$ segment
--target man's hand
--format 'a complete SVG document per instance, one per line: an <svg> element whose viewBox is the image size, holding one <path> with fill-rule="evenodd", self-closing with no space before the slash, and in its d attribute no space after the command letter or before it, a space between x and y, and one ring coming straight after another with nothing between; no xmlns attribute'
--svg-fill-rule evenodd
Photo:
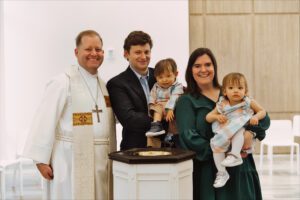
<svg viewBox="0 0 300 200"><path fill-rule="evenodd" d="M173 110L169 109L168 110L166 116L166 121L168 122L173 120L174 118L174 114Z"/></svg>
<svg viewBox="0 0 300 200"><path fill-rule="evenodd" d="M40 163L39 163L35 165L37 166L37 167L43 177L48 180L52 180L53 178L53 171L51 166L46 164Z"/></svg>

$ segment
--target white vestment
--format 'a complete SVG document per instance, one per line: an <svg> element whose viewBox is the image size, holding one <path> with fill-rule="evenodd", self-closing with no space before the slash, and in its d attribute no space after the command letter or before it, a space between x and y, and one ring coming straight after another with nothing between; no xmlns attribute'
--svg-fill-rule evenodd
<svg viewBox="0 0 300 200"><path fill-rule="evenodd" d="M72 113L73 115L70 81L68 76L65 73L53 78L47 85L45 94L34 118L24 150L23 155L39 163L51 164L53 170L54 176L53 180L48 181L47 190L47 199L68 200L73 199L73 178L72 173L74 168L73 163L73 148L72 134L73 126ZM112 182L111 165L108 157L108 153L116 150L116 145L115 122L113 112L108 98L108 94L104 82L99 79L101 89L98 90L98 102L99 108L103 112L99 113L100 119L98 124L96 112L92 114L93 119L94 141L94 154L95 192L95 199L103 200L106 199L112 199ZM93 96L96 97L97 75L91 75L81 67L76 67L81 73L89 86ZM91 106L89 112L95 109L95 104L86 85L83 86L86 87L87 99L91 99L89 103ZM83 80L81 84L85 84Z"/></svg>

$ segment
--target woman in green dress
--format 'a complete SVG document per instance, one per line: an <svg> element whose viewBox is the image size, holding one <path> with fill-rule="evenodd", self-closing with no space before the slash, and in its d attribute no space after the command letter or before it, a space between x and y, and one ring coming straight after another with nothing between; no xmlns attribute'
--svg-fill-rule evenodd
<svg viewBox="0 0 300 200"><path fill-rule="evenodd" d="M230 178L224 187L220 188L214 188L213 184L217 171L213 160L212 151L210 145L210 140L214 135L210 123L206 122L205 117L215 107L221 93L217 75L217 62L212 52L206 48L197 48L191 55L189 59L185 75L187 83L186 94L180 97L176 105L176 122L178 127L179 133L180 146L185 149L191 150L196 152L196 157L193 162L194 166L193 179L193 194L194 200L261 200L262 196L259 178L257 172L252 154L248 154L243 160L243 164L236 167L228 168ZM246 128L244 148L250 147L253 136L261 141L265 136L265 130L270 126L270 120L268 116L261 120L257 126L247 126Z"/></svg>

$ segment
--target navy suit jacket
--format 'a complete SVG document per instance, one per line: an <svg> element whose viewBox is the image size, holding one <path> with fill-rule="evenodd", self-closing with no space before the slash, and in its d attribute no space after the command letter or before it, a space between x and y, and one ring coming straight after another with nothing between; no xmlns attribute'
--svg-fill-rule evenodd
<svg viewBox="0 0 300 200"><path fill-rule="evenodd" d="M143 89L138 78L129 66L125 71L114 77L108 81L107 86L113 110L117 118L123 127L122 133L121 150L124 150L132 148L144 148L147 144L147 140L145 134L150 128L151 124L151 120L148 114L148 107L146 97L144 93ZM148 82L150 91L155 82L154 73L152 68L149 68L149 75Z"/></svg>

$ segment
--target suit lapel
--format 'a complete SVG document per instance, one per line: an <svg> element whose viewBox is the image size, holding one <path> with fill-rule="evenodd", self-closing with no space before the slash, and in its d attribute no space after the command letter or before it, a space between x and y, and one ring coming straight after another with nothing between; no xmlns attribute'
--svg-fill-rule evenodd
<svg viewBox="0 0 300 200"><path fill-rule="evenodd" d="M150 91L151 91L152 88L156 81L154 76L154 72L153 68L148 68L149 70L149 78L148 83Z"/></svg>
<svg viewBox="0 0 300 200"><path fill-rule="evenodd" d="M126 71L128 82L129 84L131 89L141 97L141 99L143 99L144 104L147 105L147 102L145 94L140 82L138 79L138 78L130 68L129 66Z"/></svg>

